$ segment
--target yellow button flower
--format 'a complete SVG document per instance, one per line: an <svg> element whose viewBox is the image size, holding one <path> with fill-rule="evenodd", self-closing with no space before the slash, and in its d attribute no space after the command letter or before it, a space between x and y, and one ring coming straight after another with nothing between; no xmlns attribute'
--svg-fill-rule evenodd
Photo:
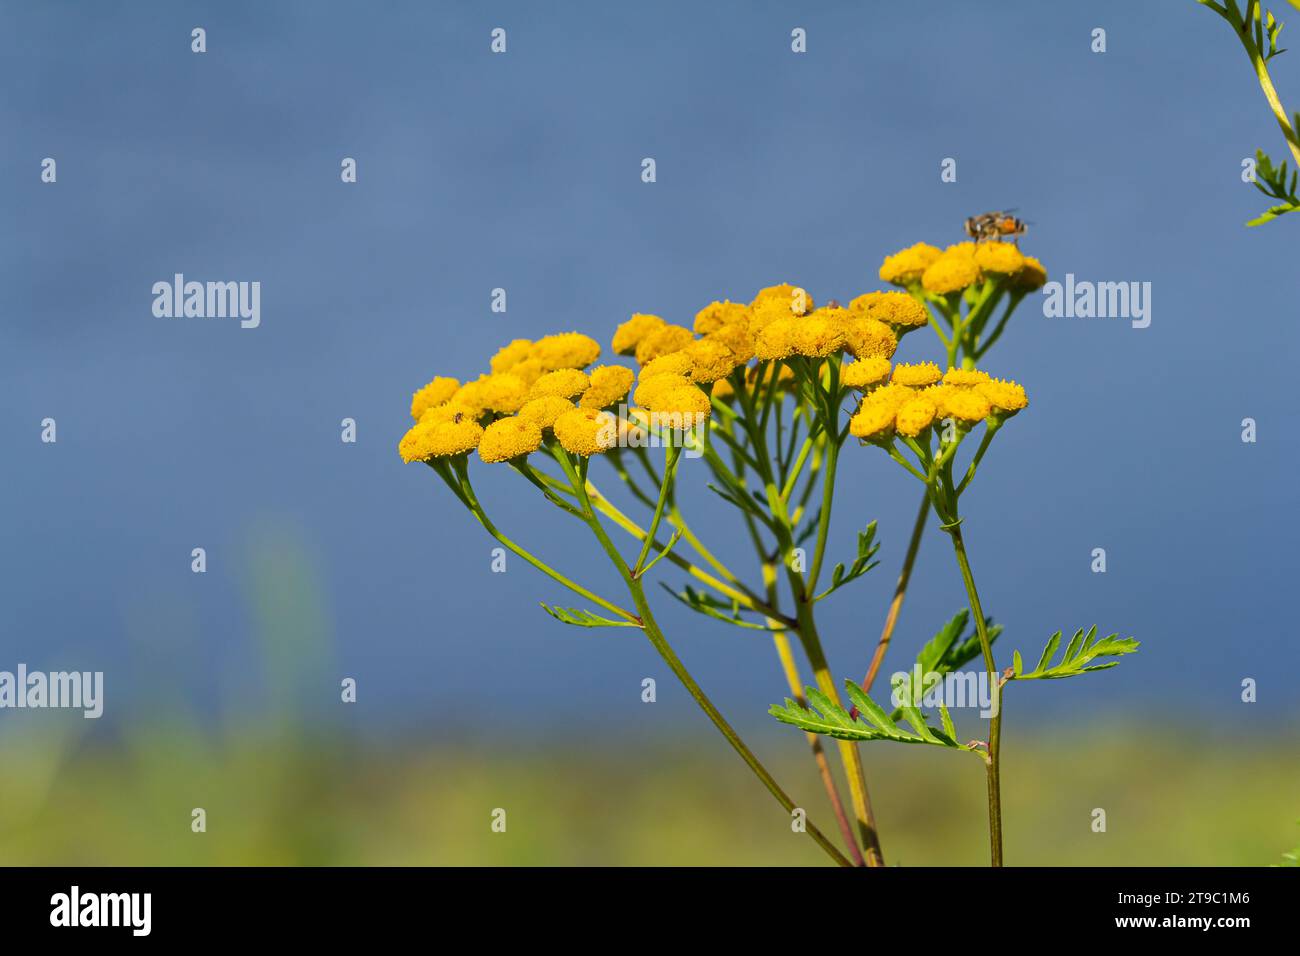
<svg viewBox="0 0 1300 956"><path fill-rule="evenodd" d="M990 404L996 412L1008 417L1027 407L1028 401L1024 388L1014 381L990 379L975 385L976 389Z"/></svg>
<svg viewBox="0 0 1300 956"><path fill-rule="evenodd" d="M681 387L690 388L694 387L691 379L687 376L667 373L661 373L648 378L642 377L634 394L634 398L637 404L653 410L658 404L660 395L672 389Z"/></svg>
<svg viewBox="0 0 1300 956"><path fill-rule="evenodd" d="M639 376L642 381L659 375L666 374L685 376L689 377L694 371L694 362L687 350L682 350L657 357L644 365L640 371Z"/></svg>
<svg viewBox="0 0 1300 956"><path fill-rule="evenodd" d="M627 321L617 327L610 346L617 355L633 355L641 341L649 334L663 327L667 323L660 317L655 315L636 313Z"/></svg>
<svg viewBox="0 0 1300 956"><path fill-rule="evenodd" d="M585 457L603 453L616 444L618 432L618 418L607 411L589 408L578 408L561 414L555 421L553 428L556 438L564 450Z"/></svg>
<svg viewBox="0 0 1300 956"><path fill-rule="evenodd" d="M580 407L605 408L614 405L626 398L635 378L633 371L627 367L615 365L601 365L590 372L590 387L583 393L579 403Z"/></svg>
<svg viewBox="0 0 1300 956"><path fill-rule="evenodd" d="M684 354L689 357L692 366L689 374L696 383L708 384L727 377L738 364L735 354L722 342L708 338L695 341L684 350Z"/></svg>
<svg viewBox="0 0 1300 956"><path fill-rule="evenodd" d="M919 281L926 269L938 259L941 253L939 249L931 245L921 242L885 258L879 270L879 277L881 281L894 285L903 286L911 285Z"/></svg>
<svg viewBox="0 0 1300 956"><path fill-rule="evenodd" d="M949 417L962 422L976 422L987 417L991 411L991 404L984 395L972 388L964 388L945 386L949 390L941 394L942 404L940 410L944 417Z"/></svg>
<svg viewBox="0 0 1300 956"><path fill-rule="evenodd" d="M449 377L436 377L413 394L410 412L414 420L418 421L425 410L431 407L443 404L451 399L462 386L457 379Z"/></svg>
<svg viewBox="0 0 1300 956"><path fill-rule="evenodd" d="M859 296L851 301L849 309L877 320L898 330L903 331L926 325L930 319L927 308L906 292L887 291L869 293Z"/></svg>
<svg viewBox="0 0 1300 956"><path fill-rule="evenodd" d="M970 387L989 380L989 374L977 369L965 369L949 368L943 378L944 384L955 386Z"/></svg>
<svg viewBox="0 0 1300 956"><path fill-rule="evenodd" d="M1035 258L1026 256L1021 269L1011 277L1011 283L1015 288L1025 291L1034 291L1045 285L1047 280L1047 272L1041 263Z"/></svg>
<svg viewBox="0 0 1300 956"><path fill-rule="evenodd" d="M847 387L862 389L880 384L889 376L891 367L889 360L878 356L870 356L842 366L840 376L841 384Z"/></svg>
<svg viewBox="0 0 1300 956"><path fill-rule="evenodd" d="M534 425L543 431L552 428L555 421L560 415L575 408L574 403L564 398L557 396L545 396L529 400L521 407L518 413L519 418Z"/></svg>
<svg viewBox="0 0 1300 956"><path fill-rule="evenodd" d="M792 330L793 353L812 358L825 358L842 350L845 346L847 322L850 314L847 310L835 307L824 307L814 311L801 320L797 320Z"/></svg>
<svg viewBox="0 0 1300 956"><path fill-rule="evenodd" d="M530 357L514 365L510 369L509 374L516 376L530 386L547 371L539 360Z"/></svg>
<svg viewBox="0 0 1300 956"><path fill-rule="evenodd" d="M598 359L601 351L598 343L588 336L575 332L569 332L545 336L535 343L531 357L539 361L546 371L561 369L583 369Z"/></svg>
<svg viewBox="0 0 1300 956"><path fill-rule="evenodd" d="M864 403L850 420L850 433L857 437L867 439L882 438L893 432L895 421L895 410L886 403L868 401Z"/></svg>
<svg viewBox="0 0 1300 956"><path fill-rule="evenodd" d="M474 418L482 417L488 410L488 383L491 374L482 374L478 379L464 383L454 394L451 400L471 411Z"/></svg>
<svg viewBox="0 0 1300 956"><path fill-rule="evenodd" d="M1003 242L985 242L977 244L975 254L975 262L983 272L1006 276L1018 273L1025 266L1025 258L1014 244Z"/></svg>
<svg viewBox="0 0 1300 956"><path fill-rule="evenodd" d="M525 456L538 449L542 442L542 431L537 425L516 416L498 420L488 425L481 436L478 446L479 457L485 462L502 462Z"/></svg>
<svg viewBox="0 0 1300 956"><path fill-rule="evenodd" d="M731 324L748 324L748 308L742 303L735 303L728 301L715 301L698 312L694 319L693 330L697 335L706 335Z"/></svg>
<svg viewBox="0 0 1300 956"><path fill-rule="evenodd" d="M802 316L812 311L814 304L812 298L803 288L786 283L761 289L749 306L749 328L756 333L771 322L796 316Z"/></svg>
<svg viewBox="0 0 1300 956"><path fill-rule="evenodd" d="M945 253L936 260L925 272L922 277L922 285L926 291L939 295L946 295L958 292L980 281L980 269L972 255Z"/></svg>
<svg viewBox="0 0 1300 956"><path fill-rule="evenodd" d="M800 320L792 316L773 319L759 331L755 340L755 356L761 360L775 360L787 358L795 352L795 331Z"/></svg>
<svg viewBox="0 0 1300 956"><path fill-rule="evenodd" d="M914 438L931 425L935 419L937 412L936 404L928 397L923 394L919 394L905 402L898 408L895 419L896 429L899 434Z"/></svg>
<svg viewBox="0 0 1300 956"><path fill-rule="evenodd" d="M706 336L706 340L717 342L727 347L734 355L737 366L746 364L755 357L755 336L750 330L747 323L735 323L722 327Z"/></svg>
<svg viewBox="0 0 1300 956"><path fill-rule="evenodd" d="M684 327L667 323L661 328L648 334L636 347L635 355L637 362L644 365L655 358L681 350L694 341L693 333Z"/></svg>
<svg viewBox="0 0 1300 956"><path fill-rule="evenodd" d="M484 403L489 410L500 413L512 414L522 406L529 396L529 387L521 378L509 373L490 375L485 382L482 394Z"/></svg>
<svg viewBox="0 0 1300 956"><path fill-rule="evenodd" d="M493 374L502 374L510 371L520 363L530 358L535 346L531 340L521 338L513 340L508 344L497 351L490 360L490 368Z"/></svg>
<svg viewBox="0 0 1300 956"><path fill-rule="evenodd" d="M891 358L897 347L897 337L889 327L878 320L867 318L856 312L850 312L844 326L846 348L856 358L861 359L871 357Z"/></svg>
<svg viewBox="0 0 1300 956"><path fill-rule="evenodd" d="M576 401L590 386L591 382L586 374L576 369L557 369L541 376L530 388L526 398L533 399L548 396L555 396Z"/></svg>
<svg viewBox="0 0 1300 956"><path fill-rule="evenodd" d="M672 385L655 393L655 404L649 408L657 415L664 415L690 417L702 415L707 417L711 412L712 407L708 396L695 385ZM692 424L688 421L687 428Z"/></svg>
<svg viewBox="0 0 1300 956"><path fill-rule="evenodd" d="M469 452L477 446L483 434L483 430L472 418L464 417L457 421L423 421L413 426L399 442L399 453L405 462L427 461L432 458L451 457Z"/></svg>
<svg viewBox="0 0 1300 956"><path fill-rule="evenodd" d="M898 384L914 387L920 387L934 384L940 381L942 373L936 364L928 362L913 364L901 363L895 366L891 381Z"/></svg>

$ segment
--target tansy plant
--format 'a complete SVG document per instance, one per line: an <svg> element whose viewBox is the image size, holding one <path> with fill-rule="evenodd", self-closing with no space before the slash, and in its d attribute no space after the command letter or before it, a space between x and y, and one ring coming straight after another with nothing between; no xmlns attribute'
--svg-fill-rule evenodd
<svg viewBox="0 0 1300 956"><path fill-rule="evenodd" d="M1011 245L995 242L936 248L921 243L885 259L879 277L896 288L818 307L804 289L786 284L763 289L750 303L714 302L696 314L692 329L639 313L617 327L610 343L615 354L632 357L637 365L600 364L600 343L576 331L509 343L490 359L490 371L468 382L439 376L415 393L410 409L416 423L399 442L403 460L428 464L479 523L505 547L583 600L583 607L541 605L555 619L573 626L640 630L722 735L805 833L840 865L883 865L884 859L858 744L878 740L930 744L977 754L988 767L992 860L1001 864L999 753L1000 708L994 710L987 741L961 742L944 701L931 701L928 681L980 658L998 699L1007 680L1071 676L1114 664L1092 662L1133 650L1136 642L1078 632L1056 664L1057 635L1031 671L1014 654L1012 667L999 673L991 649L999 629L984 615L961 533L959 503L997 431L1028 404L1024 388L973 368L1004 331L1018 301L1047 281L1043 266ZM718 710L677 655L652 611L646 580L670 568L687 575L684 583L663 589L691 610L715 622L770 635L791 697L773 715L802 729L835 818L843 849L803 813ZM855 553L826 570L839 455L849 443L880 447L925 486L900 576L865 682L847 681L843 699L826 660L817 621L818 605L877 566L874 521L858 533ZM601 595L500 531L474 490L469 455L512 468L545 500L587 529L622 581L625 598ZM930 509L952 541L969 602L917 655L927 681L894 689L901 706L889 713L868 695L895 628ZM703 461L707 487L736 511L756 557L757 577L738 575L699 538L689 523L678 494L684 458ZM901 339L930 325L946 350L944 368L930 362L892 363ZM602 460L646 517L635 521L597 487L592 461ZM833 738L850 796L847 809L822 738ZM978 430L975 452L962 459L958 452ZM922 708L937 712L940 727L930 727ZM816 685L804 688L804 665Z"/></svg>
<svg viewBox="0 0 1300 956"><path fill-rule="evenodd" d="M1297 181L1300 177L1300 112L1288 115L1273 84L1268 67L1270 60L1286 51L1278 48L1277 44L1283 25L1272 13L1263 9L1259 0L1245 0L1244 11L1236 0L1197 0L1220 15L1231 27L1247 54L1266 101L1284 137L1295 165L1289 176L1287 160L1275 166L1269 155L1260 150L1256 151L1256 165L1253 185L1275 203L1246 225L1251 226L1261 225L1287 213L1300 210L1300 196L1297 192ZM1300 0L1289 0L1292 6L1300 11Z"/></svg>

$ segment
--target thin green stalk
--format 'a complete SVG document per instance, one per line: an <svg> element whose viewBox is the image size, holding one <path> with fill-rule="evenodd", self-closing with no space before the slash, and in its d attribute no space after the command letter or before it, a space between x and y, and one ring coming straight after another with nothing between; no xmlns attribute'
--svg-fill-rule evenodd
<svg viewBox="0 0 1300 956"><path fill-rule="evenodd" d="M640 552L632 568L632 577L638 577L654 541L668 501L675 471L681 455L681 447L674 445L667 450L663 481L662 481L656 506Z"/></svg>
<svg viewBox="0 0 1300 956"><path fill-rule="evenodd" d="M1003 844L1000 787L1000 734L1002 715L1001 703L1002 691L993 657L984 614L969 562L959 520L944 525L944 529L950 534L974 618L992 696L991 707L993 711L990 726L988 745L987 778L991 854L992 867L1003 866Z"/></svg>
<svg viewBox="0 0 1300 956"><path fill-rule="evenodd" d="M787 812L793 814L798 808L731 726L697 683L673 650L657 624L646 598L643 582L624 561L604 530L587 494L585 478L586 459L581 459L576 468L561 450L556 457L572 480L585 513L585 520L623 579L632 597L644 631L661 657L719 731ZM839 866L853 865L816 826L805 817L805 831ZM659 500L665 500L673 469L670 463L665 469Z"/></svg>
<svg viewBox="0 0 1300 956"><path fill-rule="evenodd" d="M500 532L489 518L474 494L463 462L454 466L460 480L459 487L449 474L435 468L489 534L508 549L557 582L599 606L628 620L639 623L637 616L621 608L560 573Z"/></svg>

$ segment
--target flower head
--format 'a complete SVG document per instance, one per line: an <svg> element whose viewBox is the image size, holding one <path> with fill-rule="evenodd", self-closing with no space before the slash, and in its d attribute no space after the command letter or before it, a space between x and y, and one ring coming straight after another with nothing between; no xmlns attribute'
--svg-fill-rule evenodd
<svg viewBox="0 0 1300 956"><path fill-rule="evenodd" d="M942 417L950 417L958 421L967 423L976 422L987 417L992 409L988 399L974 388L964 388L953 386L940 386L934 395Z"/></svg>
<svg viewBox="0 0 1300 956"><path fill-rule="evenodd" d="M876 439L883 438L892 433L895 421L895 409L885 403L868 401L863 403L850 421L850 434L863 439Z"/></svg>
<svg viewBox="0 0 1300 956"><path fill-rule="evenodd" d="M586 374L576 369L558 369L543 375L536 380L528 391L527 398L532 399L548 396L556 396L574 401L590 387L591 381Z"/></svg>
<svg viewBox="0 0 1300 956"><path fill-rule="evenodd" d="M603 453L616 444L618 432L618 418L611 413L593 408L577 408L560 415L554 422L553 431L562 448L571 453L586 457Z"/></svg>
<svg viewBox="0 0 1300 956"><path fill-rule="evenodd" d="M694 341L694 333L682 326L666 324L661 327L648 333L637 345L635 349L636 360L643 365L657 357L681 350Z"/></svg>
<svg viewBox="0 0 1300 956"><path fill-rule="evenodd" d="M642 375L634 394L634 399L636 403L646 408L654 410L658 404L660 395L675 388L695 388L692 380L686 375L663 372L649 377Z"/></svg>
<svg viewBox="0 0 1300 956"><path fill-rule="evenodd" d="M922 277L922 286L926 291L939 295L946 295L958 292L980 281L980 269L975 260L973 253L969 255L948 250L926 269Z"/></svg>
<svg viewBox="0 0 1300 956"><path fill-rule="evenodd" d="M1047 282L1047 272L1037 258L1025 256L1020 270L1011 276L1011 284L1016 288L1023 291L1034 291L1042 287Z"/></svg>
<svg viewBox="0 0 1300 956"><path fill-rule="evenodd" d="M537 425L518 417L507 417L489 424L483 432L478 445L479 457L485 462L504 462L529 454L539 448L542 442L542 431Z"/></svg>
<svg viewBox="0 0 1300 956"><path fill-rule="evenodd" d="M920 387L930 385L940 381L942 374L936 364L928 362L913 364L902 363L895 365L891 381L898 384L914 387Z"/></svg>
<svg viewBox="0 0 1300 956"><path fill-rule="evenodd" d="M399 442L399 453L405 462L426 461L432 458L444 458L464 454L477 447L484 431L471 417L462 417L451 421L422 421L413 426Z"/></svg>
<svg viewBox="0 0 1300 956"><path fill-rule="evenodd" d="M995 413L1008 417L1027 407L1028 401L1024 388L1014 381L993 379L989 379L976 385L976 389L991 405Z"/></svg>
<svg viewBox="0 0 1300 956"><path fill-rule="evenodd" d="M899 286L909 286L919 281L926 270L941 254L940 249L925 243L919 243L885 258L879 271L880 281Z"/></svg>
<svg viewBox="0 0 1300 956"><path fill-rule="evenodd" d="M753 333L749 329L747 323L734 323L722 327L706 335L704 340L708 341L717 342L727 347L735 357L735 364L739 366L747 363L755 356L755 341Z"/></svg>
<svg viewBox="0 0 1300 956"><path fill-rule="evenodd" d="M519 338L513 340L508 344L497 351L490 360L490 366L492 373L499 374L511 371L515 366L531 357L535 346L531 340Z"/></svg>
<svg viewBox="0 0 1300 956"><path fill-rule="evenodd" d="M464 383L453 395L451 400L471 411L474 418L481 418L488 410L488 383L491 374L482 374L478 379Z"/></svg>
<svg viewBox="0 0 1300 956"><path fill-rule="evenodd" d="M849 307L851 311L857 312L888 325L897 332L903 332L926 325L930 319L927 308L906 292L892 291L866 293L852 300Z"/></svg>
<svg viewBox="0 0 1300 956"><path fill-rule="evenodd" d="M869 356L841 366L840 383L848 387L862 389L880 384L889 376L891 367L889 360L878 356Z"/></svg>
<svg viewBox="0 0 1300 956"><path fill-rule="evenodd" d="M914 438L931 425L935 419L937 412L937 407L934 401L922 393L915 396L902 403L895 414L896 429L899 434Z"/></svg>
<svg viewBox="0 0 1300 956"><path fill-rule="evenodd" d="M534 344L531 357L539 361L546 371L561 369L583 369L598 359L601 351L599 344L588 336L575 332L569 332L545 336Z"/></svg>
<svg viewBox="0 0 1300 956"><path fill-rule="evenodd" d="M844 324L845 344L849 352L856 358L861 359L871 357L891 358L897 347L897 336L887 325L875 319L864 317L859 313L850 311Z"/></svg>
<svg viewBox="0 0 1300 956"><path fill-rule="evenodd" d="M761 360L775 360L787 358L794 353L796 329L800 320L792 316L785 316L771 321L760 329L755 340L755 356Z"/></svg>
<svg viewBox="0 0 1300 956"><path fill-rule="evenodd" d="M612 339L611 346L615 353L621 355L633 355L638 345L648 334L661 328L666 324L662 318L655 315L636 313L627 321L618 326Z"/></svg>
<svg viewBox="0 0 1300 956"><path fill-rule="evenodd" d="M690 375L695 382L705 384L711 383L727 377L739 363L734 352L720 340L705 338L693 342L681 353L673 353L686 356L691 364Z"/></svg>
<svg viewBox="0 0 1300 956"><path fill-rule="evenodd" d="M482 393L483 402L488 410L500 413L514 413L522 406L529 396L529 387L524 380L510 373L491 374L484 382Z"/></svg>
<svg viewBox="0 0 1300 956"><path fill-rule="evenodd" d="M543 431L551 429L556 419L565 412L575 408L573 402L561 397L551 395L528 400L518 411L518 418L534 425Z"/></svg>
<svg viewBox="0 0 1300 956"><path fill-rule="evenodd" d="M949 368L943 378L943 384L967 387L976 385L989 379L989 374L977 369L965 369Z"/></svg>
<svg viewBox="0 0 1300 956"><path fill-rule="evenodd" d="M1003 242L986 242L977 244L974 256L976 263L983 272L1006 276L1018 273L1025 266L1025 258L1014 244Z"/></svg>
<svg viewBox="0 0 1300 956"><path fill-rule="evenodd" d="M792 345L794 353L811 358L825 358L843 349L846 341L846 324L849 314L847 310L835 307L823 307L812 312L801 320L797 320L792 330Z"/></svg>
<svg viewBox="0 0 1300 956"><path fill-rule="evenodd" d="M605 408L616 404L626 398L635 378L633 371L625 366L611 365L601 365L590 372L590 387L583 393L579 403L581 407Z"/></svg>
<svg viewBox="0 0 1300 956"><path fill-rule="evenodd" d="M805 315L813 309L814 305L812 298L803 288L787 284L782 284L761 289L749 306L750 328L756 331L776 320Z"/></svg>
<svg viewBox="0 0 1300 956"><path fill-rule="evenodd" d="M744 304L727 301L715 301L698 312L694 319L693 330L697 335L706 335L729 325L738 324L748 324L748 309Z"/></svg>
<svg viewBox="0 0 1300 956"><path fill-rule="evenodd" d="M460 388L460 383L457 379L449 377L437 377L413 394L410 412L414 420L418 421L425 410L429 408L449 401Z"/></svg>

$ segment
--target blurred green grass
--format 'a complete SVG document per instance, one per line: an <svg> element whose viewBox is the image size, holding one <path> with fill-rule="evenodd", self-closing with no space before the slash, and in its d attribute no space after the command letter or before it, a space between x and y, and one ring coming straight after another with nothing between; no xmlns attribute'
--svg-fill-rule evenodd
<svg viewBox="0 0 1300 956"><path fill-rule="evenodd" d="M616 752L587 744L583 750L503 748L484 739L451 751L300 737L295 729L269 733L243 729L212 737L178 719L139 726L115 742L81 744L70 738L8 735L0 741L0 863L17 865L821 865L824 858L726 749ZM1136 744L1115 742L1125 736L1098 727L1086 734L1053 734L1050 740L1018 734L1007 740L1004 786L1008 860L1017 865L1255 865L1275 863L1296 843L1300 785L1293 741L1190 741L1167 735ZM887 858L899 865L982 865L986 860L984 785L980 763L950 754L884 746L867 749L868 767ZM816 823L835 829L805 755L786 745L787 757L773 762ZM190 810L207 810L207 833L191 833ZM1107 833L1090 829L1095 806L1107 810ZM493 809L507 810L506 833L490 831Z"/></svg>
<svg viewBox="0 0 1300 956"><path fill-rule="evenodd" d="M356 739L308 705L333 653L323 592L302 532L263 521L250 538L245 583L256 644L246 665L259 668L276 693L263 701L230 700L241 722L199 724L181 696L164 691L128 703L129 718L113 732L92 727L77 714L7 713L0 727L0 865L823 865L827 862L701 718L661 737L658 750L556 729L527 743L514 738L464 737L453 747ZM1265 865L1279 862L1300 836L1300 741L1291 730L1271 738L1180 733L1137 717L1093 727L1010 724L1004 731L1003 788L1008 862L1027 865ZM880 743L863 747L886 859L897 865L985 865L988 859L983 765L967 755ZM193 611L154 595L135 616L140 671L158 674L151 687L166 688L200 642ZM774 727L751 743L816 824L835 835L833 820L800 735ZM206 810L207 832L191 833L191 809ZM492 811L506 809L506 833L491 832ZM1107 832L1091 830L1093 808L1107 811Z"/></svg>

